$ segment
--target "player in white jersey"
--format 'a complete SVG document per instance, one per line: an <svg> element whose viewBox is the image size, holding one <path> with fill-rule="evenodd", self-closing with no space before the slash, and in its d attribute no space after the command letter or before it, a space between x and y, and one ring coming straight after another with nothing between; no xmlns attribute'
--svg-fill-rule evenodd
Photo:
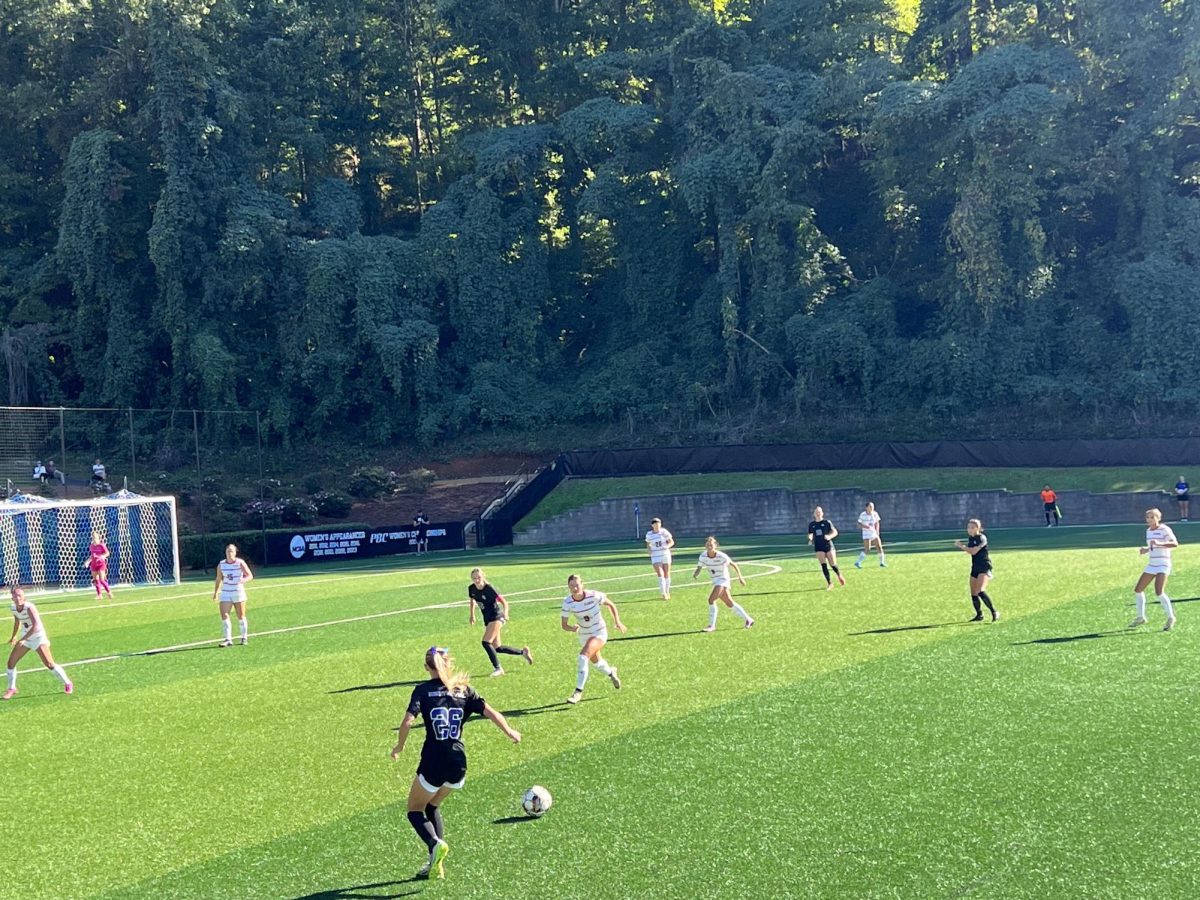
<svg viewBox="0 0 1200 900"><path fill-rule="evenodd" d="M1136 617L1130 625L1131 629L1146 623L1145 608L1145 589L1153 580L1158 599L1166 615L1165 631L1170 631L1177 624L1170 598L1166 595L1166 583L1172 568L1172 550L1180 545L1170 526L1162 525L1162 515L1159 509L1153 508L1146 511L1146 545L1139 549L1139 553L1148 556L1148 561L1134 588Z"/></svg>
<svg viewBox="0 0 1200 900"><path fill-rule="evenodd" d="M246 562L237 556L237 547L230 543L225 549L225 559L218 564L213 597L213 601L219 601L223 632L223 638L218 647L232 647L232 626L229 615L231 610L236 611L239 623L240 635L240 643L245 646L248 642L248 624L245 611L246 601L245 584L253 579L253 575Z"/></svg>
<svg viewBox="0 0 1200 900"><path fill-rule="evenodd" d="M589 661L601 672L609 677L614 687L618 689L622 686L617 671L600 655L608 639L607 628L602 614L604 606L609 608L615 627L623 633L627 630L621 620L615 604L602 592L585 590L581 577L573 574L568 579L569 595L563 600L561 615L561 626L563 630L577 634L580 642L580 650L577 663L577 681L575 690L566 702L576 705L581 698L589 673L588 667ZM577 624L571 625L569 621L573 615Z"/></svg>
<svg viewBox="0 0 1200 900"><path fill-rule="evenodd" d="M717 601L720 600L743 620L745 629L753 626L754 621L741 606L733 601L730 591L731 582L730 569L736 572L740 585L745 586L746 582L738 566L729 555L719 549L719 545L715 536L709 536L705 543L705 550L700 554L697 566L692 577L697 578L702 569L707 569L711 577L712 587L708 598L709 610L709 623L703 632L715 632L718 613Z"/></svg>
<svg viewBox="0 0 1200 900"><path fill-rule="evenodd" d="M12 604L10 608L14 618L14 626L9 642L13 647L7 662L7 689L0 699L9 700L17 693L17 663L31 650L36 652L46 667L61 680L66 694L73 694L73 684L61 666L56 664L51 654L50 642L35 604L27 602L22 588L14 586L11 590Z"/></svg>
<svg viewBox="0 0 1200 900"><path fill-rule="evenodd" d="M877 547L879 554L879 561L880 567L887 567L881 537L881 518L875 509L873 502L867 502L864 510L858 517L858 523L860 527L863 547L855 564L855 568L861 568L871 550L873 542Z"/></svg>
<svg viewBox="0 0 1200 900"><path fill-rule="evenodd" d="M650 529L646 534L645 539L650 555L650 559L659 581L660 593L663 600L670 600L671 577L670 572L672 558L671 549L675 544L672 534L662 526L661 519L654 517L650 523Z"/></svg>

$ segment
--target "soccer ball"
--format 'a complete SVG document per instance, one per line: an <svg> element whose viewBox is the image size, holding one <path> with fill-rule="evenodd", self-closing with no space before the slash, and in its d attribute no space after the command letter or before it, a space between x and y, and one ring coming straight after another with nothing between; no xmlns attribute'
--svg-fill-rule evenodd
<svg viewBox="0 0 1200 900"><path fill-rule="evenodd" d="M531 817L539 817L549 810L553 801L550 792L542 786L535 785L525 792L521 801L521 806L524 813Z"/></svg>

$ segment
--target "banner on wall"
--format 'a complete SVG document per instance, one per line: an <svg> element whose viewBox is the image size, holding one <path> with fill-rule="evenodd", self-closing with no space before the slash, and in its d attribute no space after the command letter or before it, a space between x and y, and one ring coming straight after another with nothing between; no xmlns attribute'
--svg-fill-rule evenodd
<svg viewBox="0 0 1200 900"><path fill-rule="evenodd" d="M326 528L300 529L291 533L276 533L267 535L267 559L270 564L307 563L348 560L413 552L417 551L418 531L410 526L383 526L372 528L335 529ZM429 551L465 549L464 522L432 523L424 528Z"/></svg>

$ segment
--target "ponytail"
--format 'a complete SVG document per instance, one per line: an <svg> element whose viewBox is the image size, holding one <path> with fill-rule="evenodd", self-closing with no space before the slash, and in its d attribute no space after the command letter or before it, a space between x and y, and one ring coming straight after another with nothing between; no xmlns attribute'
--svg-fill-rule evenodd
<svg viewBox="0 0 1200 900"><path fill-rule="evenodd" d="M465 673L457 671L447 649L438 647L431 647L427 652L425 662L426 666L443 684L448 691L453 694L459 692L467 687L469 683L469 676Z"/></svg>

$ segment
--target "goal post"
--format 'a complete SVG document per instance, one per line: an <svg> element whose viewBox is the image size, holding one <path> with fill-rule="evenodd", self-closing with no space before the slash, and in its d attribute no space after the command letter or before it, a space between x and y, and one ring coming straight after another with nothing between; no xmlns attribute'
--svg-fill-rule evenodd
<svg viewBox="0 0 1200 900"><path fill-rule="evenodd" d="M41 590L71 590L90 587L91 577L87 565L92 534L96 531L109 551L108 572L110 583L128 586L178 584L180 580L178 529L175 497L144 497L125 490L104 498L84 501L48 500L37 496L19 494L0 503L0 573L6 586L20 585Z"/></svg>

